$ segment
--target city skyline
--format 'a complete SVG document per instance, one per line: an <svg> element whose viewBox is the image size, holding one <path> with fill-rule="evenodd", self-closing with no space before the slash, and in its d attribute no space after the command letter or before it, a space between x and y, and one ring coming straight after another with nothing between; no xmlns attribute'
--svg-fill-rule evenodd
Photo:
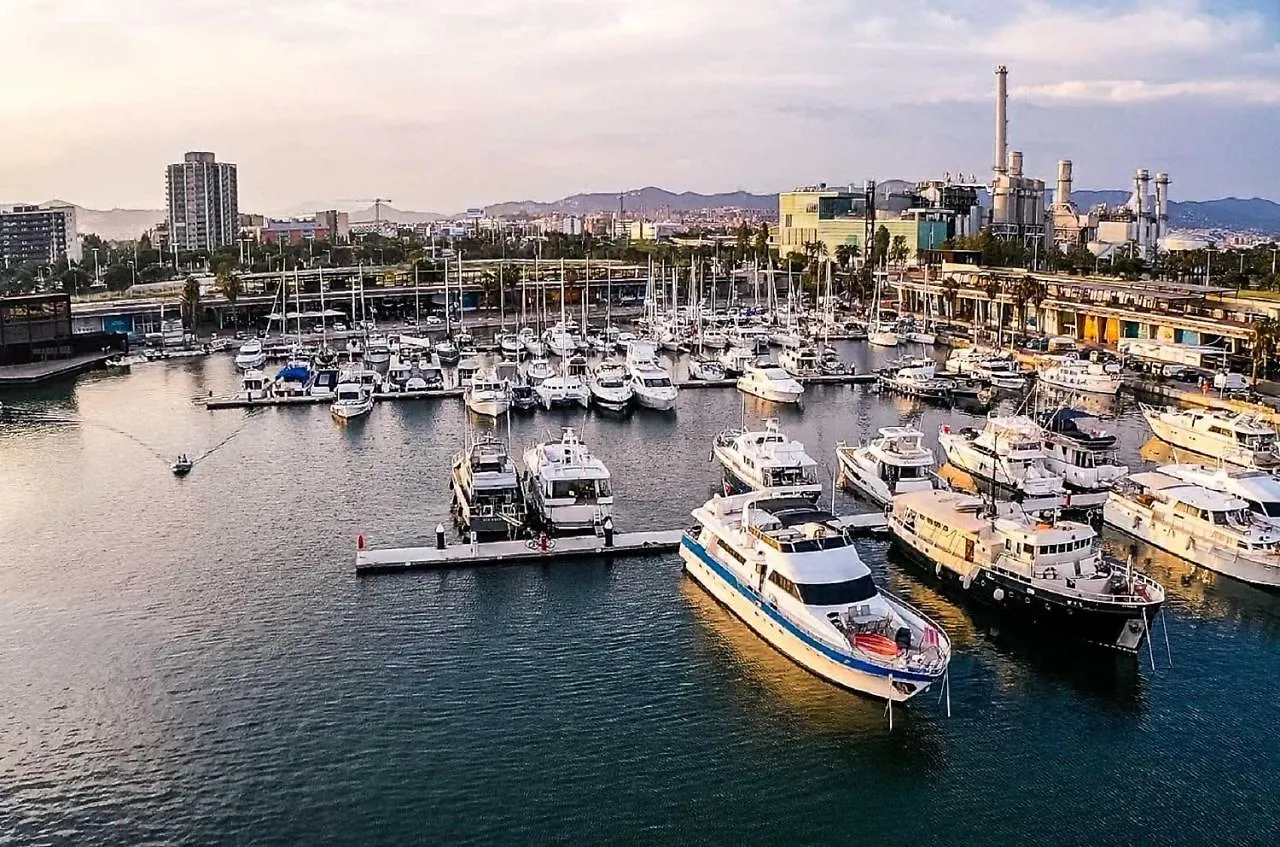
<svg viewBox="0 0 1280 847"><path fill-rule="evenodd" d="M767 4L761 1L631 4L566 0L532 7L484 0L426 11L403 0L388 0L364 7L342 0L321 4L188 3L178 8L148 0L121 0L107 9L83 3L50 5L20 0L8 15L16 65L43 61L47 72L12 75L0 83L0 116L11 129L0 169L0 200L37 202L56 197L90 208L161 208L164 204L163 166L190 150L211 150L240 167L241 208L280 214L320 197L329 202L391 197L398 208L449 213L471 206L658 185L672 190L773 192L808 182L940 176L944 171L991 176L993 66L1010 66L1010 148L1024 151L1027 172L1051 180L1058 158L1073 159L1079 188L1124 188L1138 165L1171 173L1174 199L1275 195L1280 169L1267 147L1280 129L1280 59L1276 17L1238 2L1096 3L956 2L944 12L859 3ZM40 56L55 41L66 52L54 66ZM111 63L100 62L103 48L119 53Z"/></svg>

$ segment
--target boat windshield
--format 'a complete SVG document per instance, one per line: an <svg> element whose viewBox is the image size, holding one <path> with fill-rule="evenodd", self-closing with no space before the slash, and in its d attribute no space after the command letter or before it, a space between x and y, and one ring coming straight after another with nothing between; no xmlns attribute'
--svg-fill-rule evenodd
<svg viewBox="0 0 1280 847"><path fill-rule="evenodd" d="M1259 451L1272 449L1275 442L1275 438L1273 434L1253 434L1237 433L1238 442L1243 446Z"/></svg>
<svg viewBox="0 0 1280 847"><path fill-rule="evenodd" d="M785 487L793 485L801 485L813 483L812 476L802 468L790 467L783 468L771 468L765 469L763 474L766 485L773 487Z"/></svg>
<svg viewBox="0 0 1280 847"><path fill-rule="evenodd" d="M585 503L592 502L597 498L612 497L610 479L580 479L578 480L560 480L551 482L551 498L573 498L576 503Z"/></svg>
<svg viewBox="0 0 1280 847"><path fill-rule="evenodd" d="M653 378L644 378L643 382L646 387L667 387L671 386L671 382L669 378L665 377L655 377Z"/></svg>
<svg viewBox="0 0 1280 847"><path fill-rule="evenodd" d="M1270 517L1280 518L1280 502L1274 501L1255 501L1248 501L1253 512Z"/></svg>
<svg viewBox="0 0 1280 847"><path fill-rule="evenodd" d="M808 605L817 606L832 606L847 605L864 601L876 596L877 589L870 574L855 579L836 583L796 584L803 602Z"/></svg>

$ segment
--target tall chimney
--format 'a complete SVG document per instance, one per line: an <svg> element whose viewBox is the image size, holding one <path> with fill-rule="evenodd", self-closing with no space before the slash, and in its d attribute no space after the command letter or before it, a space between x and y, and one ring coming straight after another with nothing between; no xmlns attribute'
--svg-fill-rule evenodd
<svg viewBox="0 0 1280 847"><path fill-rule="evenodd" d="M1066 207L1071 206L1072 174L1072 160L1059 160L1058 165L1057 188L1055 194L1055 205Z"/></svg>
<svg viewBox="0 0 1280 847"><path fill-rule="evenodd" d="M1138 208L1139 242L1145 256L1150 243L1151 229L1149 225L1154 219L1153 209L1149 208L1150 172L1144 168L1139 168L1135 176L1139 200Z"/></svg>
<svg viewBox="0 0 1280 847"><path fill-rule="evenodd" d="M1158 172L1155 177L1156 229L1157 240L1167 235L1168 219L1168 209L1167 211L1169 178L1168 174L1164 172Z"/></svg>
<svg viewBox="0 0 1280 847"><path fill-rule="evenodd" d="M1022 177L1023 155L1021 151L1009 151L1008 158L1007 171L1010 176L1015 177Z"/></svg>
<svg viewBox="0 0 1280 847"><path fill-rule="evenodd" d="M995 165L994 170L998 173L1005 173L1007 154L1007 66L1001 65L996 68L996 90Z"/></svg>

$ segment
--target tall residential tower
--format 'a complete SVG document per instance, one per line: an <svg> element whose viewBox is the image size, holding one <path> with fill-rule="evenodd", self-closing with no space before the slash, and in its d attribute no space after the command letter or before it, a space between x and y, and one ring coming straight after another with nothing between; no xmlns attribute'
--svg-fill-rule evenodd
<svg viewBox="0 0 1280 847"><path fill-rule="evenodd" d="M187 152L182 163L168 165L166 176L169 236L171 244L178 250L213 249L234 244L238 236L238 197L236 164L217 162L212 152Z"/></svg>

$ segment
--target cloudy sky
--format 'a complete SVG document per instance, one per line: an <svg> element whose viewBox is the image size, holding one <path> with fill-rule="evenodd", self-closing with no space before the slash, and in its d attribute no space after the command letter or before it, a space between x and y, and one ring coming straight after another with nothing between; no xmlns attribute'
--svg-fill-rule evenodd
<svg viewBox="0 0 1280 847"><path fill-rule="evenodd" d="M1010 147L1024 151L1027 170L1052 180L1056 159L1072 158L1079 188L1125 187L1137 166L1171 172L1173 199L1280 195L1280 4L1275 0L1040 0L953 0L947 3L828 0L0 0L7 73L0 75L0 201L63 199L92 207L163 207L163 166L195 148L239 164L242 209L282 213L324 202L389 196L397 207L452 212L470 205L657 185L675 190L779 190L799 183L940 175L943 170L988 173L991 165L993 67L1002 62L1010 68Z"/></svg>

